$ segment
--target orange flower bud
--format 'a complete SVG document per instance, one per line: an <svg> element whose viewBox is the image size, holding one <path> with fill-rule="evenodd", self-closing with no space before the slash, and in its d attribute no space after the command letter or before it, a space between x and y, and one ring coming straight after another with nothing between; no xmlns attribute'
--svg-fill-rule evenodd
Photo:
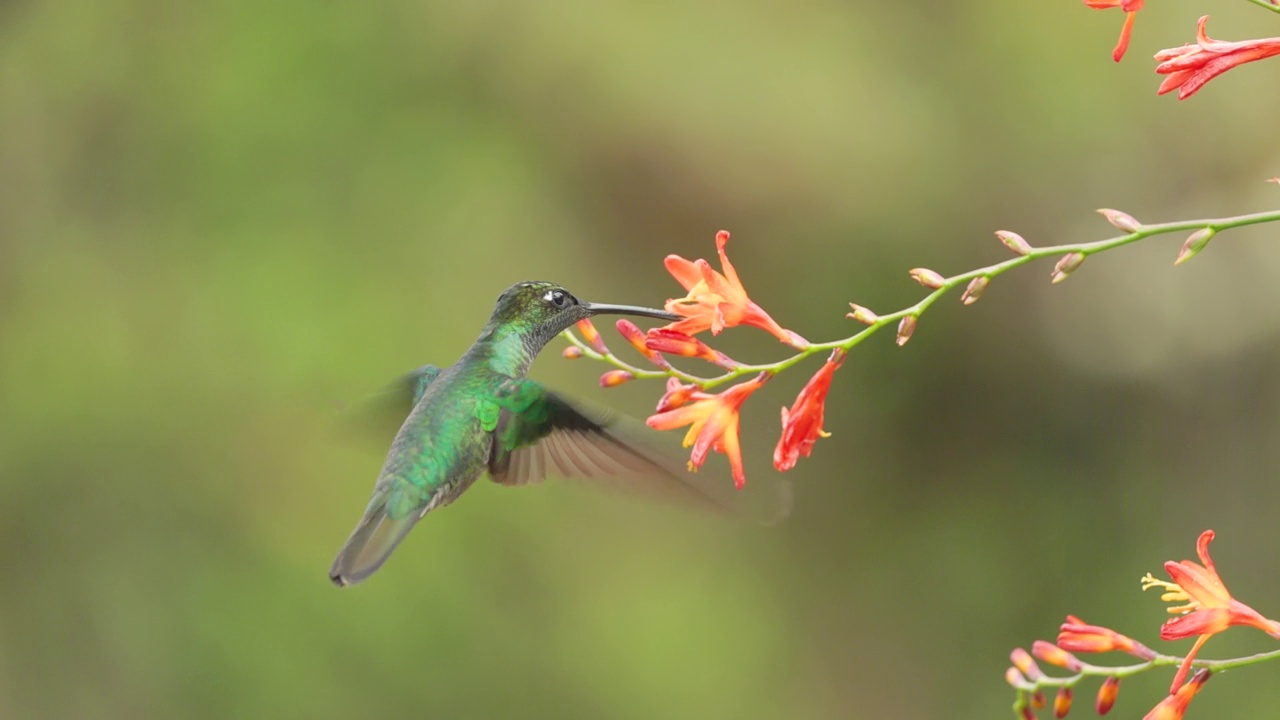
<svg viewBox="0 0 1280 720"><path fill-rule="evenodd" d="M1198 230L1191 234L1185 242L1174 264L1179 265L1193 257L1206 247L1208 243L1217 232L1211 227L1206 227Z"/></svg>
<svg viewBox="0 0 1280 720"><path fill-rule="evenodd" d="M639 352L643 355L652 363L662 369L670 369L670 365L661 354L648 348L646 344L646 334L640 328L630 321L624 318L616 321L617 331Z"/></svg>
<svg viewBox="0 0 1280 720"><path fill-rule="evenodd" d="M932 270L925 268L914 268L909 271L910 276L924 287L932 289L937 289L943 287L947 281L940 274Z"/></svg>
<svg viewBox="0 0 1280 720"><path fill-rule="evenodd" d="M1138 232L1141 228L1141 224L1132 216L1122 211L1104 208L1097 211L1100 214L1111 224L1118 229L1122 230L1129 233Z"/></svg>
<svg viewBox="0 0 1280 720"><path fill-rule="evenodd" d="M1038 639L1032 646L1032 654L1039 659L1052 665L1066 669L1072 672L1080 672L1082 665L1081 661L1072 654L1053 644Z"/></svg>
<svg viewBox="0 0 1280 720"><path fill-rule="evenodd" d="M599 382L600 386L604 388L615 387L635 378L630 372L623 370L611 370L601 375Z"/></svg>
<svg viewBox="0 0 1280 720"><path fill-rule="evenodd" d="M846 317L853 319L866 325L873 325L878 321L878 317L874 312L867 308L851 302L850 306L854 312L846 314Z"/></svg>
<svg viewBox="0 0 1280 720"><path fill-rule="evenodd" d="M1113 676L1106 679L1101 686L1097 696L1095 709L1098 715L1105 715L1111 710L1115 703L1120 683L1119 678Z"/></svg>
<svg viewBox="0 0 1280 720"><path fill-rule="evenodd" d="M609 351L603 340L589 318L585 318L576 323L576 327L586 341L598 352L606 355Z"/></svg>
<svg viewBox="0 0 1280 720"><path fill-rule="evenodd" d="M1100 653L1114 651L1122 651L1145 660L1152 660L1157 654L1140 643L1128 637L1108 628L1090 625L1077 617L1068 615L1065 623L1061 625L1057 644L1061 649L1078 652Z"/></svg>
<svg viewBox="0 0 1280 720"><path fill-rule="evenodd" d="M1024 648L1015 648L1010 655L1011 660L1016 668L1027 678L1032 681L1037 681L1044 677L1043 673L1039 668L1029 653Z"/></svg>
<svg viewBox="0 0 1280 720"><path fill-rule="evenodd" d="M1209 678L1211 673L1208 669L1200 669L1191 680L1176 689L1176 691L1167 696L1146 715L1143 720L1183 720L1189 704L1199 690Z"/></svg>
<svg viewBox="0 0 1280 720"><path fill-rule="evenodd" d="M906 315L900 322L897 333L896 344L901 347L905 345L910 339L916 329L918 322L917 316L913 315Z"/></svg>
<svg viewBox="0 0 1280 720"><path fill-rule="evenodd" d="M1063 718L1069 713L1073 697L1073 690L1069 687L1063 687L1058 691L1054 701L1054 717L1059 719Z"/></svg>
<svg viewBox="0 0 1280 720"><path fill-rule="evenodd" d="M583 353L582 349L576 346L570 346L563 349L562 354L563 358L571 360L583 357Z"/></svg>
<svg viewBox="0 0 1280 720"><path fill-rule="evenodd" d="M1008 248L1017 255L1024 256L1028 255L1033 249L1026 240L1018 234L1010 231L1000 230L995 233L996 237Z"/></svg>
<svg viewBox="0 0 1280 720"><path fill-rule="evenodd" d="M990 278L987 276L979 276L971 281L964 292L961 297L961 302L965 305L971 305L981 298L990 283Z"/></svg>
<svg viewBox="0 0 1280 720"><path fill-rule="evenodd" d="M1051 282L1055 284L1064 280L1084 262L1086 256L1082 253L1077 252L1064 255L1055 266L1054 270L1051 276Z"/></svg>
<svg viewBox="0 0 1280 720"><path fill-rule="evenodd" d="M1030 707L1036 710L1043 709L1046 705L1046 698L1043 691L1037 691L1030 696Z"/></svg>

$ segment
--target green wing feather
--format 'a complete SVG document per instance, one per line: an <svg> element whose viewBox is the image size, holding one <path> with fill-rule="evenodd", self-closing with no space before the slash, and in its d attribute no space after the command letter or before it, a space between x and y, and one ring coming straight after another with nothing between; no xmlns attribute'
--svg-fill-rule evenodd
<svg viewBox="0 0 1280 720"><path fill-rule="evenodd" d="M489 463L490 476L497 483L509 486L526 485L550 477L603 480L622 490L727 512L766 524L774 524L789 515L792 499L790 482L777 477L753 479L742 492L735 489L731 481L712 473L701 475L689 472L685 461L656 446L657 435L641 423L606 410L589 409L573 404L533 381L519 380L508 383L499 393L499 402L503 407L494 434Z"/></svg>

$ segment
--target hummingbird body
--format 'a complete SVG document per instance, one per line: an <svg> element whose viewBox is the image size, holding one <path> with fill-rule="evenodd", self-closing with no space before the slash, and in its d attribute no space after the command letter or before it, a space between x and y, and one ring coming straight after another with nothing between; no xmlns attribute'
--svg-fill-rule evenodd
<svg viewBox="0 0 1280 720"><path fill-rule="evenodd" d="M535 356L549 340L579 320L600 313L630 314L673 320L679 317L656 309L582 303L560 287L546 282L525 282L513 286L501 295L491 318L474 345L454 364L443 370L427 365L405 377L399 388L413 398L413 406L394 439L364 515L333 563L329 578L340 587L360 582L379 567L418 520L431 510L452 503L487 469L496 482L518 486L549 475L591 477L648 474L672 475L672 471L607 430L614 420L607 416L590 417L525 376Z"/></svg>

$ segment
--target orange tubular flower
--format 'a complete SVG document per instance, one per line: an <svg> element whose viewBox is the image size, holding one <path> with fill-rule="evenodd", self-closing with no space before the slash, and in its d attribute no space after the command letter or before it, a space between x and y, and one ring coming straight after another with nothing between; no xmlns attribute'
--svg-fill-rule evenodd
<svg viewBox="0 0 1280 720"><path fill-rule="evenodd" d="M689 293L683 298L667 300L665 308L685 318L666 327L690 336L708 330L717 335L725 328L744 324L761 328L778 337L781 341L799 349L807 348L808 342L797 334L781 327L761 308L749 298L734 268L727 257L725 246L731 235L723 230L716 234L716 243L724 273L716 272L705 259L690 261L677 255L669 255L665 260L666 269Z"/></svg>
<svg viewBox="0 0 1280 720"><path fill-rule="evenodd" d="M1158 94L1164 94L1178 88L1178 99L1186 99L1195 93L1210 80L1234 67L1280 54L1280 37L1234 42L1213 40L1207 36L1206 27L1208 16L1199 18L1196 44L1163 50L1154 55L1159 64L1156 69L1157 74L1167 75L1158 89Z"/></svg>
<svg viewBox="0 0 1280 720"><path fill-rule="evenodd" d="M1061 625L1057 644L1060 649L1075 652L1100 653L1114 651L1122 651L1148 661L1155 657L1156 653L1140 643L1111 629L1087 624L1076 616L1068 615L1065 623Z"/></svg>
<svg viewBox="0 0 1280 720"><path fill-rule="evenodd" d="M1107 9L1119 7L1126 13L1126 17L1119 40L1113 51L1113 60L1119 62L1123 57L1128 47L1134 22L1137 12L1143 8L1145 0L1083 0L1084 4L1093 9Z"/></svg>
<svg viewBox="0 0 1280 720"><path fill-rule="evenodd" d="M645 341L646 348L652 351L686 357L694 357L702 359L727 369L734 369L738 367L738 363L719 351L713 349L701 341L684 333L666 328L658 328L650 331Z"/></svg>
<svg viewBox="0 0 1280 720"><path fill-rule="evenodd" d="M685 447L694 446L688 466L694 472L703 465L709 452L713 450L725 454L729 459L736 487L740 489L746 484L738 432L740 420L739 411L744 401L770 378L769 373L762 373L752 380L738 384L717 395L697 390L690 391L688 397L692 402L649 417L646 422L651 427L658 430L667 430L690 425L683 442ZM664 395L663 402L668 402L668 397ZM671 395L670 382L668 389Z"/></svg>
<svg viewBox="0 0 1280 720"><path fill-rule="evenodd" d="M1280 622L1265 618L1255 610L1233 598L1223 583L1209 554L1209 545L1216 535L1212 530L1205 530L1197 541L1197 554L1202 564L1187 560L1179 562L1166 562L1164 566L1173 582L1160 581L1148 574L1142 581L1144 590L1157 586L1167 591L1161 596L1165 602L1179 602L1185 604L1169 608L1169 612L1179 616L1167 621L1161 628L1161 639L1176 640L1199 635L1198 639L1178 670L1171 687L1171 694L1181 687L1193 660L1202 645L1212 636L1232 626L1243 625L1257 628L1280 640Z"/></svg>
<svg viewBox="0 0 1280 720"><path fill-rule="evenodd" d="M785 407L781 409L782 433L774 454L774 467L780 471L787 471L794 467L800 455L808 457L818 437L830 437L823 429L825 399L830 387L834 373L843 363L846 353L840 349L836 349L825 364L809 381L800 392L790 410Z"/></svg>
<svg viewBox="0 0 1280 720"><path fill-rule="evenodd" d="M1159 703L1145 716L1143 720L1182 720L1191 701L1210 676L1210 671L1202 668L1190 681L1183 685Z"/></svg>

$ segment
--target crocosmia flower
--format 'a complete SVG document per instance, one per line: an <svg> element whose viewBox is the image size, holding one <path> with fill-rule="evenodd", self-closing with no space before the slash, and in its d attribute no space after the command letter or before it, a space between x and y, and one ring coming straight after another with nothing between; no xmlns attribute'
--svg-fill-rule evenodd
<svg viewBox="0 0 1280 720"><path fill-rule="evenodd" d="M1161 629L1161 639L1173 640L1199 636L1197 641L1184 660L1173 682L1171 693L1181 687L1193 660L1202 645L1212 636L1232 626L1243 625L1257 628L1280 640L1280 622L1268 619L1250 607L1233 598L1217 573L1209 552L1209 546L1215 536L1213 530L1205 530L1198 539L1197 550L1200 563L1187 560L1176 562L1166 562L1164 566L1173 582L1157 580L1149 574L1143 580L1143 590L1158 587L1165 590L1161 600L1183 604L1169 608L1169 612L1179 615L1165 622Z"/></svg>
<svg viewBox="0 0 1280 720"><path fill-rule="evenodd" d="M684 317L666 328L691 336L710 329L713 334L718 334L726 327L749 325L763 329L778 337L781 341L799 349L807 348L808 342L794 332L784 329L747 295L742 283L726 254L725 248L730 236L728 231L717 232L716 243L724 273L715 271L705 259L690 261L678 255L669 255L665 260L666 269L688 292L684 298L667 300L666 310Z"/></svg>
<svg viewBox="0 0 1280 720"><path fill-rule="evenodd" d="M678 331L666 328L659 328L649 331L645 343L647 349L655 352L687 357L696 357L728 369L735 369L739 364L723 353L713 349L698 339Z"/></svg>
<svg viewBox="0 0 1280 720"><path fill-rule="evenodd" d="M781 411L782 433L774 454L774 467L781 472L792 469L801 455L808 457L817 438L830 436L823 429L825 400L831 384L834 373L843 363L846 353L838 348L832 354L825 364L808 382L800 392L790 409L783 407Z"/></svg>
<svg viewBox="0 0 1280 720"><path fill-rule="evenodd" d="M1113 651L1125 652L1140 658L1149 660L1155 657L1156 653L1135 640L1106 627L1090 625L1074 615L1068 615L1066 622L1061 625L1057 643L1059 648L1072 652L1101 653Z"/></svg>
<svg viewBox="0 0 1280 720"><path fill-rule="evenodd" d="M688 468L693 471L701 467L712 449L728 456L736 487L740 489L746 484L739 439L740 409L747 398L770 378L769 373L762 373L752 380L738 384L717 395L695 390L690 392L687 403L673 409L650 416L646 421L649 426L658 430L668 430L689 425L689 429L683 441L685 447L693 446Z"/></svg>
<svg viewBox="0 0 1280 720"><path fill-rule="evenodd" d="M1179 99L1186 99L1195 93L1211 79L1239 65L1274 56L1280 54L1280 37L1234 42L1213 40L1207 36L1206 27L1208 16L1204 16L1199 19L1196 44L1162 50L1154 56L1159 63L1155 72L1167 76L1158 88L1158 94L1165 94L1177 88Z"/></svg>
<svg viewBox="0 0 1280 720"><path fill-rule="evenodd" d="M1202 669L1188 682L1159 702L1142 720L1182 720L1191 701L1210 676L1210 670Z"/></svg>
<svg viewBox="0 0 1280 720"><path fill-rule="evenodd" d="M1113 51L1113 58L1117 63L1121 60L1127 50L1132 32L1133 25L1137 12L1143 8L1145 0L1083 0L1084 4L1093 9L1104 9L1119 8L1127 14L1121 32L1119 40Z"/></svg>

